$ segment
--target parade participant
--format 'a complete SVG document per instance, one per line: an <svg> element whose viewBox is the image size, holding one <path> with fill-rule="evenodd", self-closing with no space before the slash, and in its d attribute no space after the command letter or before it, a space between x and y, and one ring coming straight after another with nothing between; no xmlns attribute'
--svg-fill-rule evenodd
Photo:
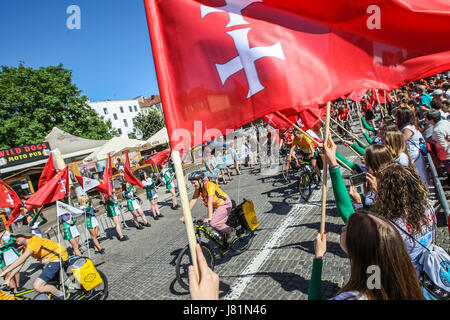
<svg viewBox="0 0 450 320"><path fill-rule="evenodd" d="M127 203L128 210L130 211L133 217L133 221L137 229L140 230L144 229L144 225L145 227L149 227L151 226L149 222L148 222L144 213L142 209L138 203L136 197L136 191L134 187L128 182L122 184L122 194L125 199L126 199ZM138 220L138 214L140 215L144 223L143 225L140 224Z"/></svg>
<svg viewBox="0 0 450 320"><path fill-rule="evenodd" d="M371 103L370 103L368 99L363 99L361 102L361 110L364 114L363 118L359 113L358 115L361 119L362 123L367 125L366 129L370 131L375 131L375 117L373 111L373 107ZM371 125L370 127L368 123L368 121Z"/></svg>
<svg viewBox="0 0 450 320"><path fill-rule="evenodd" d="M162 170L161 173L165 182L166 188L172 195L172 209L175 210L179 208L179 206L177 203L177 198L175 190L175 183L173 180L174 175L171 166L171 162L170 160Z"/></svg>
<svg viewBox="0 0 450 320"><path fill-rule="evenodd" d="M5 282L8 283L22 267L30 256L43 263L44 267L43 271L33 284L33 288L38 292L42 293L47 292L53 294L52 298L59 300L63 298L64 293L52 285L49 285L48 282L58 276L61 266L68 261L68 254L66 249L58 243L48 239L37 236L32 234L30 228L27 226L20 226L16 231L12 233L15 238L15 244L19 246L24 246L24 251L20 257L0 274L0 277L4 277L10 273Z"/></svg>
<svg viewBox="0 0 450 320"><path fill-rule="evenodd" d="M104 254L104 249L100 245L98 240L99 228L99 223L95 215L95 210L92 204L92 199L85 196L80 197L80 209L84 210L86 214L86 226L91 236L93 242L94 248L95 253Z"/></svg>
<svg viewBox="0 0 450 320"><path fill-rule="evenodd" d="M79 238L80 234L78 229L76 225L76 218L72 217L70 213L66 213L60 216L59 217L59 221L63 226L64 233L63 236L64 239L69 241L73 249L73 254L78 256L82 256L81 252L79 249Z"/></svg>
<svg viewBox="0 0 450 320"><path fill-rule="evenodd" d="M320 188L321 177L321 173L318 162L318 157L320 157L312 140L305 135L301 132L296 130L294 134L294 139L291 146L290 153L290 157L294 159L298 168L299 164L300 165L297 157L295 153L295 148L299 148L302 155L305 159L311 159L311 163L317 175L318 179L316 182L316 188Z"/></svg>
<svg viewBox="0 0 450 320"><path fill-rule="evenodd" d="M15 246L15 239L8 230L4 230L0 237L0 266L1 270L5 270L20 257L20 253ZM20 274L18 271L11 279L7 285L8 287L12 289L14 293L17 293L20 282ZM11 272L5 275L6 277L10 276Z"/></svg>
<svg viewBox="0 0 450 320"><path fill-rule="evenodd" d="M40 226L45 225L43 224L47 223L47 219L43 216L42 212L42 208L39 208L32 218L31 213L28 213L25 217L25 221L28 226L30 226L33 234L42 237L42 233L40 229ZM43 219L39 222L37 222L37 220L40 216Z"/></svg>
<svg viewBox="0 0 450 320"><path fill-rule="evenodd" d="M234 230L229 226L226 223L231 212L232 204L230 197L224 192L217 185L212 182L204 180L204 172L200 171L195 171L189 175L188 179L192 184L195 189L193 196L189 204L191 210L195 205L199 197L200 197L203 203L207 207L208 217L204 219L204 223L208 223L222 235L225 241L231 241L234 237ZM184 222L184 217L180 220Z"/></svg>
<svg viewBox="0 0 450 320"><path fill-rule="evenodd" d="M158 204L157 206L158 200L158 196L155 183L154 182L152 178L144 171L141 176L141 181L144 186L146 193L147 199L150 201L151 207L152 212L154 220L158 220L160 217L164 217L159 211Z"/></svg>
<svg viewBox="0 0 450 320"><path fill-rule="evenodd" d="M338 114L337 113L338 120L341 125L347 129L349 129L349 111L346 105L342 103L342 104L339 105ZM342 135L346 136L347 134L339 125L337 128L339 134Z"/></svg>
<svg viewBox="0 0 450 320"><path fill-rule="evenodd" d="M113 220L118 237L120 241L125 241L129 239L127 235L123 235L121 227L121 215L119 206L116 195L115 195L114 191L113 191L111 196L105 201L107 217L111 218Z"/></svg>

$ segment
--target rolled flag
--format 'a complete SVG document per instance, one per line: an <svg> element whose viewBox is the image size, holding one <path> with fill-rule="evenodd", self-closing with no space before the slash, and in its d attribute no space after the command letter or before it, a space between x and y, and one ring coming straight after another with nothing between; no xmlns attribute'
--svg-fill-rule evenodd
<svg viewBox="0 0 450 320"><path fill-rule="evenodd" d="M65 203L60 201L56 201L57 209L57 216L58 218L63 215L65 214L69 214L75 216L75 217L84 214L84 211L75 207L69 205Z"/></svg>
<svg viewBox="0 0 450 320"><path fill-rule="evenodd" d="M100 185L100 183L98 180L89 178L82 176L75 176L77 180L78 181L85 192L90 190Z"/></svg>
<svg viewBox="0 0 450 320"><path fill-rule="evenodd" d="M161 166L167 163L170 158L171 154L170 149L166 149L154 155L145 161L146 164L161 165Z"/></svg>

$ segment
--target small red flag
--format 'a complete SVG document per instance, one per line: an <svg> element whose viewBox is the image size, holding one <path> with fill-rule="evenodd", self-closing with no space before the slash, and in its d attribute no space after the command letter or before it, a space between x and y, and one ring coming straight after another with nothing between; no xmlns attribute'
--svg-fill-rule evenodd
<svg viewBox="0 0 450 320"><path fill-rule="evenodd" d="M3 208L13 208L11 215L6 224L6 227L9 227L10 224L15 221L15 220L19 215L20 214L21 200L14 190L7 184L4 181L0 180L1 191L0 192L0 207Z"/></svg>
<svg viewBox="0 0 450 320"><path fill-rule="evenodd" d="M108 154L108 157L107 164L104 170L103 175L101 182L96 188L103 196L107 201L112 195L113 191L112 185L110 179L112 175L112 163L110 154Z"/></svg>
<svg viewBox="0 0 450 320"><path fill-rule="evenodd" d="M28 199L25 203L26 207L33 209L42 206L46 204L51 203L64 198L69 195L69 188L68 165L62 170L60 171L52 178L41 188Z"/></svg>
<svg viewBox="0 0 450 320"><path fill-rule="evenodd" d="M154 155L145 161L146 164L161 165L161 166L167 163L171 155L170 149L166 149Z"/></svg>
<svg viewBox="0 0 450 320"><path fill-rule="evenodd" d="M50 153L50 155L44 168L39 179L38 185L38 189L39 189L45 185L48 181L50 181L53 177L58 171L55 166L52 153Z"/></svg>
<svg viewBox="0 0 450 320"><path fill-rule="evenodd" d="M125 151L126 160L125 161L125 165L124 176L127 181L130 182L133 186L136 185L141 186L139 187L144 188L144 186L140 180L138 179L132 174L130 165L129 160L128 151L129 150Z"/></svg>

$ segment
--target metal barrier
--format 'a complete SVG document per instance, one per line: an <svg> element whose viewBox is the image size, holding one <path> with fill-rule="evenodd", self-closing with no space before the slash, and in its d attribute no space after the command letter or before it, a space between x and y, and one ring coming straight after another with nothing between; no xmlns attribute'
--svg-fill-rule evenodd
<svg viewBox="0 0 450 320"><path fill-rule="evenodd" d="M443 209L446 219L445 220L447 225L448 225L449 215L449 208L445 193L440 182L438 174L432 158L430 152L428 152L427 155L428 162L432 173L433 179L439 199L440 204L442 209Z"/></svg>

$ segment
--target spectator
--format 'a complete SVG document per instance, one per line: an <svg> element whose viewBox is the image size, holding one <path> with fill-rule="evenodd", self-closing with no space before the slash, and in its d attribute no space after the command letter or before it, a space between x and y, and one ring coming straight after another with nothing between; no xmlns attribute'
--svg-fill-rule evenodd
<svg viewBox="0 0 450 320"><path fill-rule="evenodd" d="M1 270L5 270L21 256L15 245L15 238L11 235L9 231L5 230L1 233L0 240L0 266ZM15 277L10 277L11 271L4 276L11 278L7 286L12 289L14 293L17 293L20 282L20 273L18 272L13 276Z"/></svg>
<svg viewBox="0 0 450 320"><path fill-rule="evenodd" d="M405 166L409 166L415 169L414 165L408 153L403 135L396 125L392 125L385 128L384 132L383 143L392 154L394 160L398 163Z"/></svg>
<svg viewBox="0 0 450 320"><path fill-rule="evenodd" d="M410 109L406 108L400 108L396 114L396 122L398 127L402 132L404 136L408 152L409 155L422 179L427 186L431 186L431 182L429 178L424 157L421 152L419 147L420 143L423 138L422 134L419 132L414 124L415 122L415 118L414 114Z"/></svg>
<svg viewBox="0 0 450 320"><path fill-rule="evenodd" d="M239 157L237 152L235 148L234 147L234 143L233 141L229 143L230 148L229 148L233 162L234 162L236 173L236 175L240 175L239 161Z"/></svg>
<svg viewBox="0 0 450 320"><path fill-rule="evenodd" d="M426 120L429 124L433 126L433 130L431 138L436 151L436 155L441 165L445 166L447 173L447 183L449 182L450 164L450 124L448 120L441 120L440 112L433 110L426 114Z"/></svg>
<svg viewBox="0 0 450 320"><path fill-rule="evenodd" d="M383 170L377 177L374 187L377 191L375 206L380 215L393 222L412 236L426 247L430 247L433 242L436 229L436 219L434 209L428 199L428 192L427 188L416 171L410 168L395 163ZM425 249L414 241L403 232L399 230L404 241L412 262L419 273L419 265L418 261L421 254Z"/></svg>
<svg viewBox="0 0 450 320"><path fill-rule="evenodd" d="M417 90L420 96L419 101L419 106L423 111L427 111L431 108L430 103L432 101L432 97L426 91L426 87L424 86L418 86Z"/></svg>

